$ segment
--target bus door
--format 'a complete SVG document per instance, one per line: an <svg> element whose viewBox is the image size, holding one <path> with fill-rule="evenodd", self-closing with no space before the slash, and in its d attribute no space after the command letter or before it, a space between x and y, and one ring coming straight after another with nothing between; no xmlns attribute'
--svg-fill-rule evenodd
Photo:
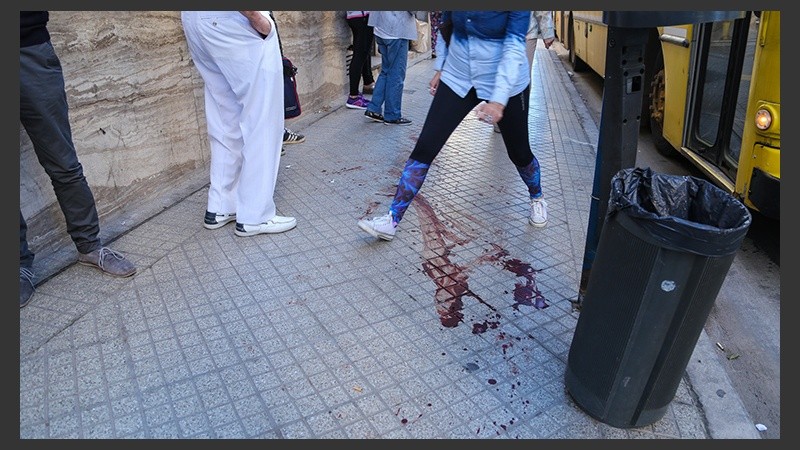
<svg viewBox="0 0 800 450"><path fill-rule="evenodd" d="M730 186L735 179L741 148L751 75L753 67L756 40L758 35L758 20L750 11L740 19L700 24L696 29L690 74L689 91L685 133L683 137L684 150L696 154L713 167L712 171L718 177L723 174L728 180L723 181Z"/></svg>

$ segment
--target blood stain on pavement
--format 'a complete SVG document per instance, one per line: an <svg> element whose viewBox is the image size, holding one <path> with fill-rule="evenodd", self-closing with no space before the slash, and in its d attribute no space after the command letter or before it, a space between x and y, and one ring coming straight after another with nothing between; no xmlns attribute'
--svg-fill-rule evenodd
<svg viewBox="0 0 800 450"><path fill-rule="evenodd" d="M438 217L431 206L420 193L415 198L415 205L419 213L424 246L423 256L425 260L422 266L425 273L437 285L434 297L436 310L444 327L452 328L464 321L463 308L463 296L470 296L496 313L497 309L469 288L468 275L471 265L464 266L451 262L451 253L454 247L469 242L474 238L467 233L465 237L460 237L444 223ZM536 285L535 276L538 271L530 265L515 258L510 258L508 251L492 243L493 250L479 257L475 263L485 263L500 264L503 269L525 279L525 283L515 282L513 309L518 310L520 305L526 305L541 309L549 306ZM494 321L473 324L473 334L480 334L491 328L497 328L499 323Z"/></svg>

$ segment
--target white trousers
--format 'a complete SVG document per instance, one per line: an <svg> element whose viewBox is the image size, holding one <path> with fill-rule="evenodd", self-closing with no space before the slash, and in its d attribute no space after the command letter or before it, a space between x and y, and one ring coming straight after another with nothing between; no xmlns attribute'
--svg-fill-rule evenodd
<svg viewBox="0 0 800 450"><path fill-rule="evenodd" d="M529 75L532 71L532 67L534 59L535 52L538 42L538 38L526 38L526 53L529 65ZM532 19L533 21L533 16Z"/></svg>
<svg viewBox="0 0 800 450"><path fill-rule="evenodd" d="M267 222L277 214L273 197L278 173L284 126L284 95L281 57L275 26L267 37L263 38L239 11L182 11L181 18L190 53L205 85L205 109L211 156L210 165L210 184L207 210L214 213L237 213L237 223L256 224Z"/></svg>

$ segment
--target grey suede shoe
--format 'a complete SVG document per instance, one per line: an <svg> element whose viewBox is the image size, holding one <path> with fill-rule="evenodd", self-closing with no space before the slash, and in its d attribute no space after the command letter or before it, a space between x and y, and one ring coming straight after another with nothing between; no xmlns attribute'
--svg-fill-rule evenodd
<svg viewBox="0 0 800 450"><path fill-rule="evenodd" d="M100 247L102 248L86 254L79 254L78 262L82 264L97 267L102 271L111 275L119 277L128 277L136 273L136 267L120 253L114 251L107 247Z"/></svg>

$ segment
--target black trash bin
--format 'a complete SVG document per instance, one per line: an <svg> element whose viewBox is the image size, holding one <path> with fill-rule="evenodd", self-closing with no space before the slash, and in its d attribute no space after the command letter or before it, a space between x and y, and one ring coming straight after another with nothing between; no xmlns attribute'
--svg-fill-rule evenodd
<svg viewBox="0 0 800 450"><path fill-rule="evenodd" d="M721 286L751 222L750 212L740 201L707 181L693 177L658 174L646 167L620 170L612 179L609 205L569 352L565 380L567 390L576 403L590 415L604 423L620 428L632 428L651 424L662 418L675 395L683 374Z"/></svg>

